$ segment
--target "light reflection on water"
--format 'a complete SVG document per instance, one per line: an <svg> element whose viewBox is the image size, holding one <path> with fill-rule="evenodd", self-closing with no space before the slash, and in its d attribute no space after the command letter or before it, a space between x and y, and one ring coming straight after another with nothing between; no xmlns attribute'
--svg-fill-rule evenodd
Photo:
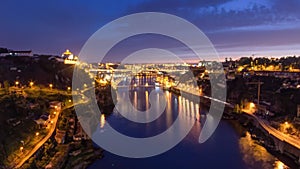
<svg viewBox="0 0 300 169"><path fill-rule="evenodd" d="M262 146L256 143L256 141L252 140L250 133L247 132L245 137L235 137L233 129L229 124L221 125L215 135L205 144L199 144L198 141L199 134L201 131L201 120L200 112L206 112L206 108L203 108L202 105L192 101L182 96L177 96L170 92L164 91L167 101L167 103L164 116L152 123L138 126L127 121L115 112L111 117L107 117L109 123L114 124L117 129L132 136L146 137L157 134L163 131L162 129L170 127L176 118L175 114L179 114L181 118L192 118L197 120L193 129L180 145L166 153L159 156L148 159L142 159L138 160L134 159L129 159L115 156L106 152L106 157L93 165L91 168L97 168L101 165L107 168L117 168L110 165L113 163L124 166L121 168L145 168L146 165L150 168L157 168L156 163L161 163L170 166L168 168L175 168L180 167L175 163L167 163L167 161L176 159L177 163L183 162L182 163L189 168L192 166L197 166L201 162L204 167L196 167L199 168L206 168L209 166L215 166L214 164L210 164L211 160L203 160L207 158L206 153L214 153L214 157L218 154L234 154L236 151L236 156L219 158L220 166L224 166L227 161L233 159L233 161L228 162L227 166L238 168L261 169L287 169L288 167L271 154ZM143 111L147 110L152 106L149 102L149 96L152 91L147 88L136 88L132 91L131 100L134 107ZM213 149L220 143L230 147L229 150L217 149ZM101 125L103 127L105 123L105 117L103 114L100 119ZM161 101L158 94L155 101L158 106ZM152 90L161 90L159 87ZM119 95L124 97L124 93ZM181 157L183 153L185 157ZM187 165L186 162L190 162ZM225 123L224 121L220 123ZM224 141L222 140L224 136Z"/></svg>
<svg viewBox="0 0 300 169"><path fill-rule="evenodd" d="M105 124L105 115L103 114L101 114L100 119L100 128L103 128Z"/></svg>
<svg viewBox="0 0 300 169"><path fill-rule="evenodd" d="M274 169L287 169L290 168L285 165L285 164L280 161L275 161L274 165Z"/></svg>
<svg viewBox="0 0 300 169"><path fill-rule="evenodd" d="M288 169L289 167L284 164L271 154L262 146L256 143L251 137L250 133L248 132L247 132L245 137L240 138L239 143L240 149L243 156L243 159L247 165L251 168L256 169L256 168L271 169Z"/></svg>

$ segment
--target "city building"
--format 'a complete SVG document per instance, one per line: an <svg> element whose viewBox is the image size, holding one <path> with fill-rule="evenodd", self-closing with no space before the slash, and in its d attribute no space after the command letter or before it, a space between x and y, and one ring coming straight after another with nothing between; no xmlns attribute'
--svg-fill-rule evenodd
<svg viewBox="0 0 300 169"><path fill-rule="evenodd" d="M62 55L63 60L64 58L64 63L67 64L77 64L78 62L78 57L76 56L71 52L67 49Z"/></svg>

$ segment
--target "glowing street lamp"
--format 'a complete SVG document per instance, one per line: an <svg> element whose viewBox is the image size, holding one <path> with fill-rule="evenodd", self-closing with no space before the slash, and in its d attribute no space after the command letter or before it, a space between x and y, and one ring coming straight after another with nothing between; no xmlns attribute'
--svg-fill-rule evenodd
<svg viewBox="0 0 300 169"><path fill-rule="evenodd" d="M21 153L22 152L23 152L24 147L22 145L20 148Z"/></svg>
<svg viewBox="0 0 300 169"><path fill-rule="evenodd" d="M287 128L291 127L291 124L290 123L286 121L285 123L284 123L286 128Z"/></svg>
<svg viewBox="0 0 300 169"><path fill-rule="evenodd" d="M250 106L250 109L254 109L255 107L255 105L252 101L249 106Z"/></svg>
<svg viewBox="0 0 300 169"><path fill-rule="evenodd" d="M31 88L32 88L32 87L34 84L35 83L31 81L29 84Z"/></svg>
<svg viewBox="0 0 300 169"><path fill-rule="evenodd" d="M288 133L288 128L292 127L291 126L289 122L285 121L283 124L283 131L284 133Z"/></svg>
<svg viewBox="0 0 300 169"><path fill-rule="evenodd" d="M49 84L50 89L52 89L53 88L53 84Z"/></svg>
<svg viewBox="0 0 300 169"><path fill-rule="evenodd" d="M15 85L17 86L21 83L19 81L15 81Z"/></svg>
<svg viewBox="0 0 300 169"><path fill-rule="evenodd" d="M67 87L67 90L70 91L71 89L71 87Z"/></svg>
<svg viewBox="0 0 300 169"><path fill-rule="evenodd" d="M36 136L39 136L39 132L36 132Z"/></svg>

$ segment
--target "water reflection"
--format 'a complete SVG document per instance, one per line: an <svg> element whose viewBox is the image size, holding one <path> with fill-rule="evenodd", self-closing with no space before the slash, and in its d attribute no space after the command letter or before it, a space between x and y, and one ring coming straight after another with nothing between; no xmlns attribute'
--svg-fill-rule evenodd
<svg viewBox="0 0 300 169"><path fill-rule="evenodd" d="M147 91L145 91L145 98L146 102L145 100L146 110L150 109L149 108L149 92Z"/></svg>
<svg viewBox="0 0 300 169"><path fill-rule="evenodd" d="M133 124L121 119L117 119L112 118L107 124L111 123L116 125L115 127L126 134L139 137L147 137L159 134L169 128L177 118L181 118L181 120L191 121L191 118L195 123L194 127L189 136L190 138L183 141L190 149L181 149L179 154L174 153L173 155L178 159L182 154L181 152L189 151L200 156L204 154L204 146L209 147L208 151L213 151L213 143L218 142L221 138L215 139L214 136L205 145L198 143L199 134L201 131L201 119L208 122L212 120L210 116L203 113L200 110L201 105L198 103L188 99L190 97L177 96L168 91L163 91L164 96L160 97L159 92L163 90L158 87L153 88L149 87L137 87L130 91L130 100L134 108L139 109L146 112L146 121L149 121L149 112L144 111L153 108L153 113L157 114L158 119L152 123L147 123L144 125ZM237 148L238 158L240 159L235 159L233 166L240 166L236 168L246 168L246 167L240 164L236 164L240 161L244 161L247 165L247 168L279 169L284 169L288 168L287 166L272 155L263 147L256 143L256 141L252 140L250 133L246 133L246 137L239 138L235 138L233 134L231 134L231 129L224 129L223 125L222 129L221 137L228 138L238 141L235 145L228 150L228 152L232 153L234 148ZM159 116L159 105L163 99L166 99L166 106L162 116ZM122 110L135 116L138 114L133 114L130 108L125 104ZM125 94L122 90L118 90L118 99L121 100L125 98ZM101 128L105 125L105 118L103 114L100 119L101 123ZM220 148L214 151L220 153L227 152L221 148ZM229 145L233 142L223 142L219 145ZM230 157L224 157L225 162L220 159L223 163L221 165L230 159ZM154 102L149 103L150 98L154 98ZM149 164L154 165L151 158ZM197 157L190 158L190 155L188 160L193 161L192 159ZM197 158L196 162L202 161L199 157L200 161ZM206 107L201 110L205 112ZM202 158L207 158L207 156L202 156ZM174 165L176 169L179 166ZM113 116L117 116L115 112ZM125 125L127 129L123 129ZM132 164L126 164L130 166ZM156 166L151 168L157 168ZM178 116L176 117L177 112ZM150 93L154 91L154 93ZM202 115L200 115L200 111Z"/></svg>
<svg viewBox="0 0 300 169"><path fill-rule="evenodd" d="M287 169L290 167L288 167L283 163L276 158L271 154L262 146L256 143L256 141L251 138L251 133L247 132L245 137L241 138L239 142L240 148L241 151L243 155L243 159L250 168L254 168L273 169Z"/></svg>
<svg viewBox="0 0 300 169"><path fill-rule="evenodd" d="M101 114L100 121L100 128L103 128L105 124L105 115L103 114Z"/></svg>
<svg viewBox="0 0 300 169"><path fill-rule="evenodd" d="M285 164L280 161L275 161L274 165L274 169L288 169L288 168Z"/></svg>
<svg viewBox="0 0 300 169"><path fill-rule="evenodd" d="M203 108L200 104L183 96L177 96L172 93L165 91L166 105L166 109L162 116L152 123L142 124L136 124L131 122L123 117L118 115L118 112L114 112L112 115L107 117L108 122L105 126L105 116L101 114L100 121L100 129L104 131L106 126L110 124L114 126L120 132L132 137L148 137L157 135L169 128L177 118L181 118L181 120L185 121L193 120L194 126L189 135L179 144L174 148L167 152L157 157L142 159L135 159L123 158L106 152L105 157L89 168L106 168L110 169L117 168L129 168L133 169L144 168L187 168L191 169L202 168L221 168L240 169L244 168L263 169L284 169L288 168L286 165L273 156L264 148L251 139L250 133L247 133L245 137L236 136L232 127L223 121L221 121L220 125L211 139L204 144L199 144L198 140L201 129L200 117L202 117L203 121L212 119L206 116L206 107ZM163 98L157 93L151 93L151 88L136 88L130 91L130 100L134 107L142 110L151 108L152 106L157 110L156 106L160 103ZM126 95L120 91L117 95L119 99L123 99ZM126 104L123 110L129 111L127 112L132 113ZM149 99L154 96L154 101L150 106ZM152 90L157 91L162 90L158 88ZM147 112L145 117L149 118ZM158 113L158 111L153 111L153 113ZM199 115L201 111L202 116Z"/></svg>
<svg viewBox="0 0 300 169"><path fill-rule="evenodd" d="M138 100L137 91L134 91L134 102L133 103L135 108L137 109L138 107L137 108L138 102Z"/></svg>

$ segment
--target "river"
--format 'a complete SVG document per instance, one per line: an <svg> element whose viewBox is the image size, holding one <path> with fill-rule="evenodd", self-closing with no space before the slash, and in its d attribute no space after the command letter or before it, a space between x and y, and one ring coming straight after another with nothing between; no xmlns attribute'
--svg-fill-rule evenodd
<svg viewBox="0 0 300 169"><path fill-rule="evenodd" d="M180 143L170 150L162 154L153 157L137 159L118 156L106 151L104 153L104 158L98 160L88 167L91 169L97 168L106 169L169 169L197 169L201 168L208 169L217 169L221 168L230 169L281 169L288 168L284 163L269 153L266 149L255 142L247 131L244 131L243 137L240 131L246 130L234 121L221 120L215 132L205 143L199 144L198 140L202 125L201 120L196 122L192 129L189 133ZM132 137L147 137L156 135L162 132L172 125L178 114L179 109L186 103L190 105L191 101L187 100L182 104L183 98L167 91L163 91L166 96L167 102L165 111L159 118L152 122L146 124L134 123L123 117L120 113L116 112L106 118L106 123L109 123L113 128L122 133ZM150 106L148 102L149 94L152 90L163 90L159 88L143 87L137 87L130 91L130 98L134 106L139 110L146 110ZM193 107L196 114L205 114L208 110L202 106L195 104ZM104 118L101 119L102 123L104 123Z"/></svg>

